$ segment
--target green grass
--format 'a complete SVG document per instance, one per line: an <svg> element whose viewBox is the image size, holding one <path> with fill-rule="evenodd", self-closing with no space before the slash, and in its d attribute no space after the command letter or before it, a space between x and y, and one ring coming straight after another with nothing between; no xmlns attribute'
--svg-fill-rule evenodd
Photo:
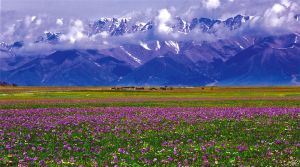
<svg viewBox="0 0 300 167"><path fill-rule="evenodd" d="M7 90L3 89L0 89L0 99L54 99L59 98L63 99L72 98L79 98L84 99L89 98L93 99L98 98L123 98L131 97L146 98L187 98L210 97L272 97L296 97L300 95L300 89L282 89L284 90L273 88L275 89L260 88L238 89L227 88L229 89L223 88L202 90L197 88L198 89L183 89L171 91L120 91L98 90L89 90L82 88L82 90L70 90L66 89L66 91L59 90L55 90L39 89L32 87L32 89L28 88L23 90L15 90L11 89Z"/></svg>
<svg viewBox="0 0 300 167"><path fill-rule="evenodd" d="M143 98L147 97L154 98L166 98L170 97L183 98L210 97L275 97L294 96L294 94L286 92L282 93L272 92L229 92L231 93L223 92L219 93L213 92L191 92L187 93L177 92L36 92L34 93L22 93L10 94L2 96L0 94L0 98L36 98L101 98L124 97L139 97Z"/></svg>
<svg viewBox="0 0 300 167"><path fill-rule="evenodd" d="M50 88L28 87L22 88L0 88L0 98L1 102L0 109L19 109L42 108L79 108L98 107L121 106L157 107L233 107L237 106L252 107L264 107L268 106L289 107L300 107L300 99L288 100L288 98L295 98L300 97L300 89L297 87L290 87L274 88L270 87L260 88L245 88L241 87L237 88L206 88L203 90L202 88L180 89L175 89L171 91L119 91L103 90L100 88L76 88ZM274 100L256 100L255 97L262 97L279 98ZM75 100L75 99L80 101L72 102L56 103L56 101L65 100ZM209 98L205 100L193 101L187 98ZM152 101L157 98L168 98L168 101ZM127 99L137 99L137 101L133 100L132 102L123 102ZM96 102L83 102L89 99L93 99ZM40 102L43 100L54 100L47 103ZM104 99L112 99L105 102L100 101ZM138 102L139 98L143 100L143 102ZM9 102L15 100L14 104ZM235 99L225 99L227 98L237 98ZM30 100L34 100L31 103Z"/></svg>

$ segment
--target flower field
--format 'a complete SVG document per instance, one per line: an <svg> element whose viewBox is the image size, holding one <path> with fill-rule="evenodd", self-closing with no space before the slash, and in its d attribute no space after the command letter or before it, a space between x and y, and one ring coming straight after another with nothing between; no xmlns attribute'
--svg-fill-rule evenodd
<svg viewBox="0 0 300 167"><path fill-rule="evenodd" d="M299 127L300 107L173 107L100 107L98 108L73 108L6 109L0 110L0 166L299 166L300 144Z"/></svg>

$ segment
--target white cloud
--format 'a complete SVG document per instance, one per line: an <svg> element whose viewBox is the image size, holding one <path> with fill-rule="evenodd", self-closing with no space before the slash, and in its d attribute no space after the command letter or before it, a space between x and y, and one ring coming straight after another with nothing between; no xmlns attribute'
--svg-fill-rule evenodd
<svg viewBox="0 0 300 167"><path fill-rule="evenodd" d="M110 34L108 32L104 31L100 33L100 36L103 38L108 38Z"/></svg>
<svg viewBox="0 0 300 167"><path fill-rule="evenodd" d="M265 24L268 26L274 27L278 27L282 25L284 22L286 18L284 17L282 17L283 12L287 10L286 9L283 5L277 3L273 5L272 8L269 9L265 12L264 17Z"/></svg>
<svg viewBox="0 0 300 167"><path fill-rule="evenodd" d="M84 25L82 21L80 20L77 20L73 21L68 33L69 34L63 35L62 34L61 40L66 40L73 44L74 43L81 40L82 39L86 37L86 35L84 33Z"/></svg>
<svg viewBox="0 0 300 167"><path fill-rule="evenodd" d="M61 18L59 19L57 19L56 22L57 25L61 26L65 23L63 23L63 19Z"/></svg>
<svg viewBox="0 0 300 167"><path fill-rule="evenodd" d="M33 22L37 17L36 16L32 16L31 18L31 22Z"/></svg>
<svg viewBox="0 0 300 167"><path fill-rule="evenodd" d="M293 29L295 24L295 20L294 16L298 13L296 12L294 6L298 4L296 4L287 0L282 0L281 3L274 3L270 8L266 10L262 18L264 25L266 29L271 30L273 27L279 29L284 29L288 30L292 28Z"/></svg>
<svg viewBox="0 0 300 167"><path fill-rule="evenodd" d="M277 14L279 14L285 11L286 10L285 6L284 6L281 4L274 4L272 8L271 7L271 12Z"/></svg>
<svg viewBox="0 0 300 167"><path fill-rule="evenodd" d="M291 6L292 2L288 0L281 0L281 4L288 8L289 7Z"/></svg>
<svg viewBox="0 0 300 167"><path fill-rule="evenodd" d="M203 4L206 8L210 10L210 9L214 9L218 8L221 4L220 0L204 0L203 3Z"/></svg>
<svg viewBox="0 0 300 167"><path fill-rule="evenodd" d="M158 32L163 34L167 34L171 32L171 27L168 26L168 23L171 22L172 18L172 16L170 12L166 9L161 9L159 12L158 16L156 17L156 21L158 26L157 29L158 27Z"/></svg>
<svg viewBox="0 0 300 167"><path fill-rule="evenodd" d="M42 24L42 20L41 19L37 19L36 21L36 25L41 25Z"/></svg>

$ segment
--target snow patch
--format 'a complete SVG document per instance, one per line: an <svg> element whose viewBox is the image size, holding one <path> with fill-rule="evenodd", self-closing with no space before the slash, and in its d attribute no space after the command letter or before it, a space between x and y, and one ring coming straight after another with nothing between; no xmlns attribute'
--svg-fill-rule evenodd
<svg viewBox="0 0 300 167"><path fill-rule="evenodd" d="M246 21L246 19L244 18L240 21L243 23L247 22Z"/></svg>
<svg viewBox="0 0 300 167"><path fill-rule="evenodd" d="M170 47L174 49L175 50L178 55L180 51L179 44L177 42L171 41L165 41L165 44Z"/></svg>
<svg viewBox="0 0 300 167"><path fill-rule="evenodd" d="M298 36L296 36L295 39L294 44L297 44L298 42Z"/></svg>
<svg viewBox="0 0 300 167"><path fill-rule="evenodd" d="M160 42L158 41L156 41L156 49L154 50L158 51L161 47Z"/></svg>
<svg viewBox="0 0 300 167"><path fill-rule="evenodd" d="M300 85L300 80L297 78L300 77L300 75L292 75L292 78L291 83L296 85Z"/></svg>
<svg viewBox="0 0 300 167"><path fill-rule="evenodd" d="M243 36L243 40L244 38L248 43L249 41L249 39L247 37Z"/></svg>
<svg viewBox="0 0 300 167"><path fill-rule="evenodd" d="M140 64L141 64L141 60L138 58L134 56L130 53L122 46L119 47L130 57L135 61Z"/></svg>
<svg viewBox="0 0 300 167"><path fill-rule="evenodd" d="M148 47L147 43L145 43L141 41L140 40L140 44L144 49L148 50L152 50Z"/></svg>
<svg viewBox="0 0 300 167"><path fill-rule="evenodd" d="M245 49L239 42L235 42L242 50Z"/></svg>
<svg viewBox="0 0 300 167"><path fill-rule="evenodd" d="M215 81L206 85L207 86L215 86L219 83L218 82L216 79Z"/></svg>
<svg viewBox="0 0 300 167"><path fill-rule="evenodd" d="M137 25L142 26L144 26L148 23L142 22L137 21L136 24Z"/></svg>
<svg viewBox="0 0 300 167"><path fill-rule="evenodd" d="M96 62L93 63L98 67L101 67L101 65Z"/></svg>
<svg viewBox="0 0 300 167"><path fill-rule="evenodd" d="M44 75L42 80L41 83L45 83L46 79L47 79L48 75Z"/></svg>

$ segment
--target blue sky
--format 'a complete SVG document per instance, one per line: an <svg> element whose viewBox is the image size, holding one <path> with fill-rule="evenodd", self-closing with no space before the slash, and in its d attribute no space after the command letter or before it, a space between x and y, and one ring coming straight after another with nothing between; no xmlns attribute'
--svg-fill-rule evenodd
<svg viewBox="0 0 300 167"><path fill-rule="evenodd" d="M178 9L187 10L188 7L192 5L200 5L199 0L2 0L2 10L11 10L16 11L27 14L45 13L54 15L67 16L93 17L104 16L120 15L128 13L134 11L142 11L149 8L156 10L157 9L165 8L174 7Z"/></svg>
<svg viewBox="0 0 300 167"><path fill-rule="evenodd" d="M299 4L298 0L1 0L2 11L16 11L19 13L31 15L36 14L47 14L55 16L66 17L70 16L77 17L83 17L94 18L104 16L121 16L134 11L144 11L147 9L158 10L164 8L174 8L178 14L181 14L192 9L194 13L204 16L219 17L228 14L236 14L238 13L250 15L259 15L264 13L266 9L270 8L276 3L285 4L293 2Z"/></svg>

